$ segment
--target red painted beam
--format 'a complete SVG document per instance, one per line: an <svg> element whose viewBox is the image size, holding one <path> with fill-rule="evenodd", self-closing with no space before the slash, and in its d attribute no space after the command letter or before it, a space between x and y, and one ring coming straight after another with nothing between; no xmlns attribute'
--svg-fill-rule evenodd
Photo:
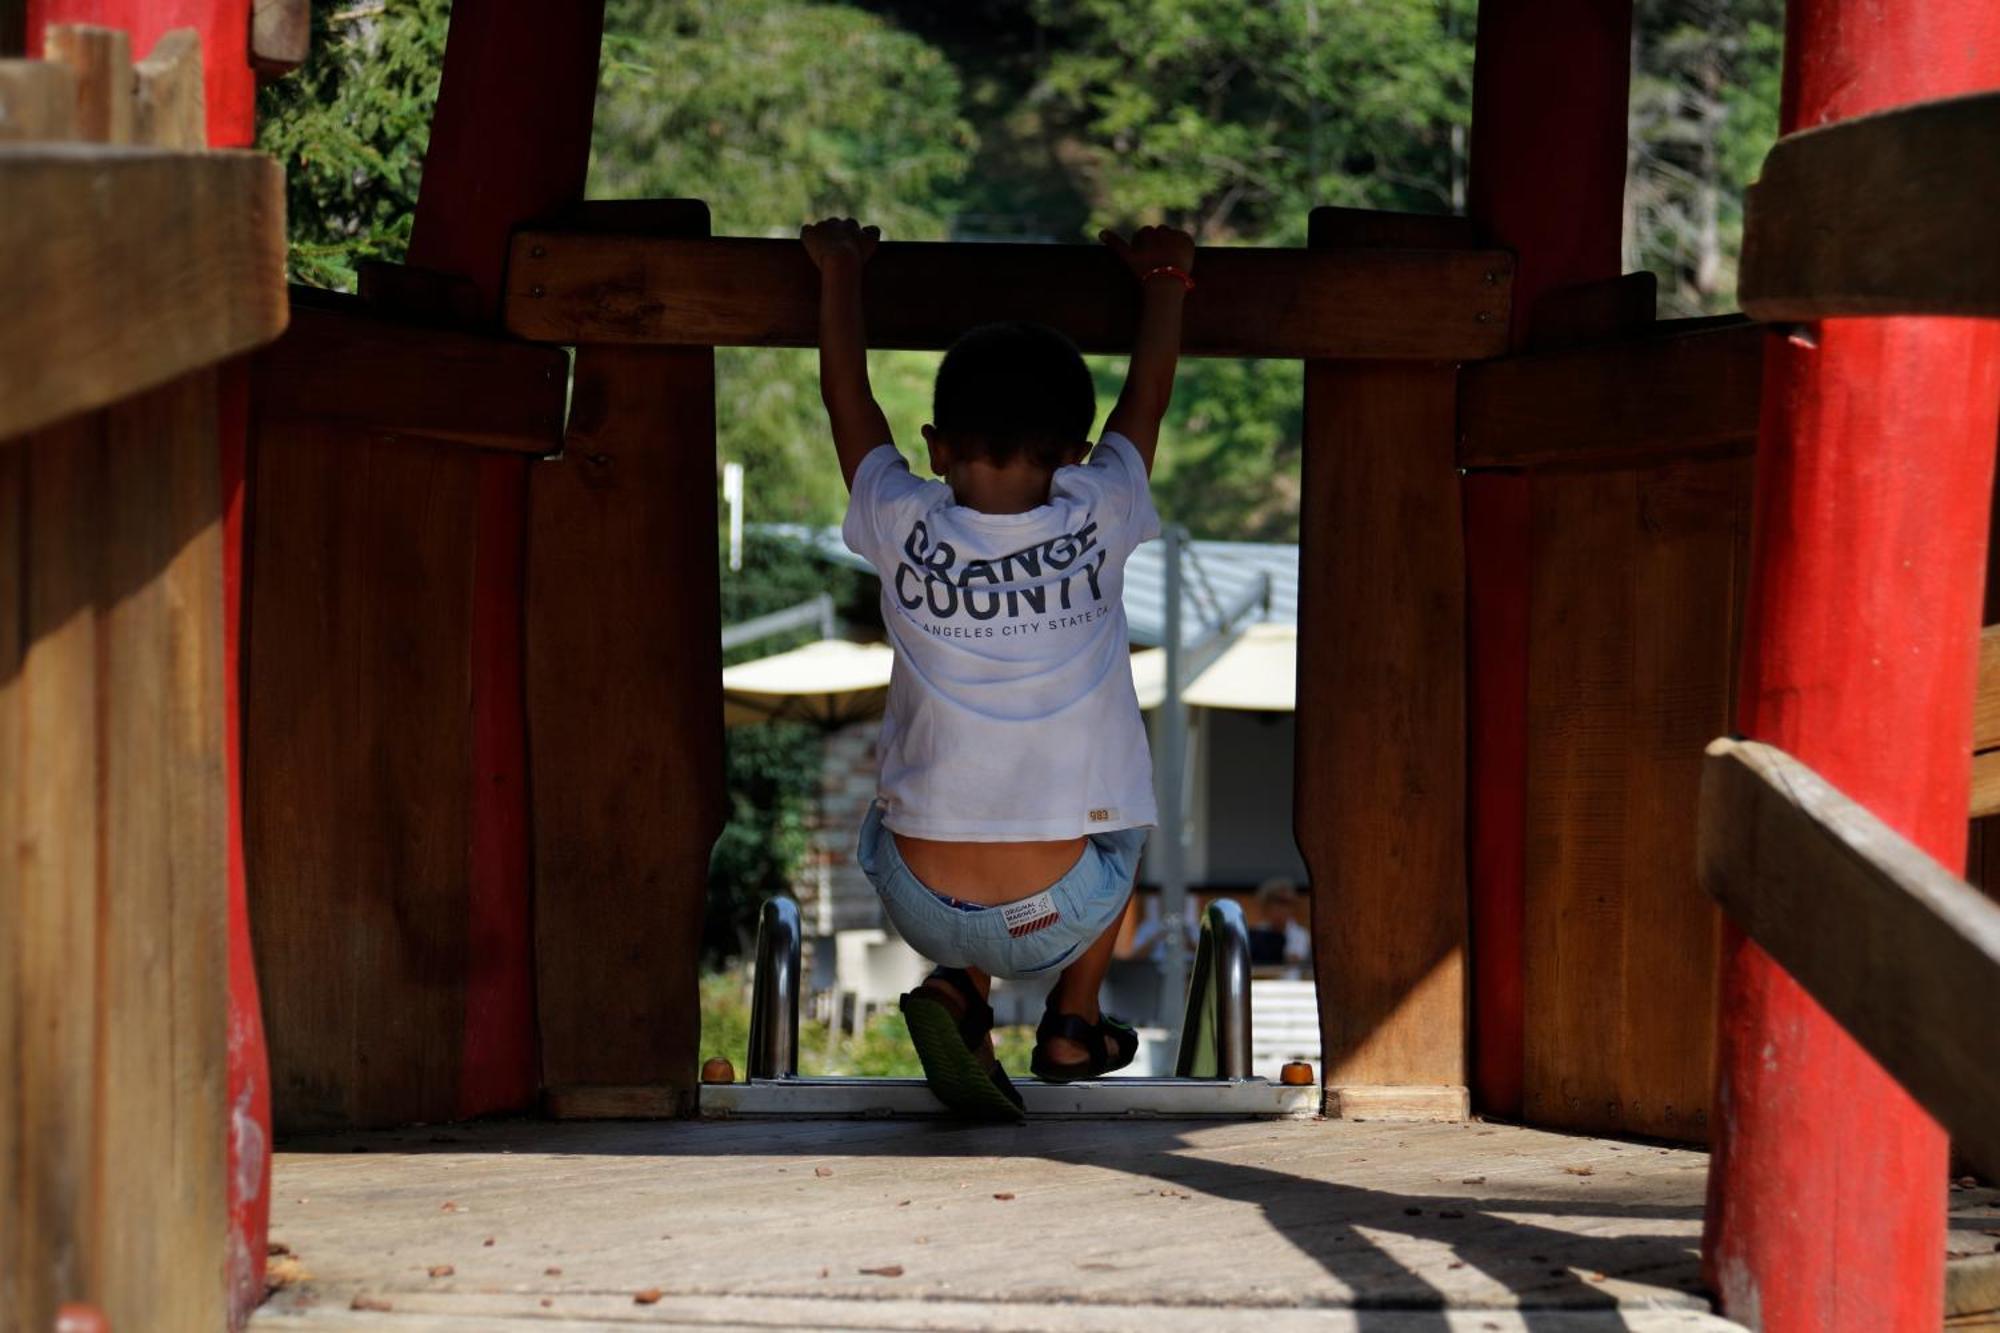
<svg viewBox="0 0 2000 1333"><path fill-rule="evenodd" d="M1825 320L1813 346L1775 341L1767 358L1738 721L1742 734L1783 747L1955 870L1964 864L1971 716L1996 432L2000 427L2000 324L1927 318ZM1947 1147L1944 1133L1769 957L1732 930L1725 940L1717 1097L1703 1264L1726 1313L1773 1333L1831 1329L1933 1329L1941 1325ZM1789 132L1909 102L2000 85L2000 9L1987 0L1793 0L1788 13L1783 128Z"/></svg>
<svg viewBox="0 0 2000 1333"><path fill-rule="evenodd" d="M515 228L573 206L583 198L596 89L603 0L577 0L554 7L539 0L456 0L408 258L411 265L469 278L487 318L498 324L509 239ZM480 459L472 622L472 816L468 952L458 1109L465 1116L526 1107L539 1091L529 890L523 632L527 462L518 457L489 454Z"/></svg>
<svg viewBox="0 0 2000 1333"><path fill-rule="evenodd" d="M1512 249L1517 257L1509 344L1525 346L1536 302L1550 290L1618 276L1625 167L1631 0L1481 0L1477 24L1468 207L1484 241ZM1469 885L1471 897L1471 1088L1476 1108L1517 1117L1522 1107L1524 1036L1522 942L1525 907L1525 846L1529 479L1522 477L1469 478L1464 497L1471 680L1468 699Z"/></svg>

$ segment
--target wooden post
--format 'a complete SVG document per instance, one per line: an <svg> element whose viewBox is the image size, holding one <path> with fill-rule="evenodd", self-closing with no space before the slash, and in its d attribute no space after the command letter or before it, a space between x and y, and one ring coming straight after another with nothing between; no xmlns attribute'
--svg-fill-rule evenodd
<svg viewBox="0 0 2000 1333"><path fill-rule="evenodd" d="M1464 559L1455 453L1455 367L1451 364L1306 362L1299 677L1314 682L1298 699L1295 834L1310 873L1327 1113L1338 1116L1365 1102L1370 1115L1449 1119L1465 1115ZM1381 215L1319 209L1310 238L1314 247L1384 243L1399 224ZM1430 229L1454 219L1414 219L1402 225Z"/></svg>
<svg viewBox="0 0 2000 1333"><path fill-rule="evenodd" d="M587 173L604 0L582 0L553 9L535 0L459 0L455 9L409 253L409 264L467 277L478 290L485 319L498 323L509 239L516 227L581 200ZM538 1089L529 896L523 614L528 463L520 457L486 454L478 462L471 644L471 834L466 907L472 952L467 969L457 1114L472 1115L526 1105Z"/></svg>
<svg viewBox="0 0 2000 1333"><path fill-rule="evenodd" d="M1556 288L1617 276L1624 186L1631 0L1481 0L1477 26L1468 210L1485 239L1517 254L1510 343L1526 346L1538 301ZM1517 473L1470 474L1464 491L1471 661L1469 736L1472 1078L1475 1105L1499 1115L1521 1114L1525 1041L1522 967L1525 900L1530 481Z"/></svg>
<svg viewBox="0 0 2000 1333"><path fill-rule="evenodd" d="M710 851L723 823L720 629L713 352L705 348L586 345L578 348L569 428L562 458L537 465L531 476L526 628L529 725L533 760L536 981L547 1110L558 1117L673 1116L690 1111L695 1083L699 1026L698 967ZM710 226L705 204L670 200L594 202L570 212L572 226L632 235L706 236Z"/></svg>
<svg viewBox="0 0 2000 1333"><path fill-rule="evenodd" d="M1817 346L1774 342L1767 360L1748 614L1738 690L1740 731L1785 749L1954 871L1963 865L1975 658L2000 389L2000 325L1925 318L1826 319L1815 328ZM1933 1329L1941 1323L1947 1153L1942 1131L1767 955L1731 930L1725 944L1715 1138L1704 1241L1704 1266L1727 1314L1775 1333L1836 1328ZM2000 83L2000 12L1984 0L1792 0L1787 19L1783 124L1787 131Z"/></svg>
<svg viewBox="0 0 2000 1333"><path fill-rule="evenodd" d="M249 390L246 363L240 358L220 366L215 377L216 458L221 498L220 566L221 570L223 728L220 750L225 764L228 1004L226 1166L229 1238L226 1261L231 1327L240 1327L264 1296L264 1262L268 1222L270 1115L269 1074L260 997L251 945L243 840L240 657L244 543L244 490ZM171 147L248 148L254 140L255 79L246 56L251 0L13 0L20 17L22 51L40 54L47 25L64 22L110 23L126 31L132 50L158 59L160 39L177 30L191 30L197 37L191 57L198 64L199 116L176 116ZM8 2L0 0L0 54L9 53ZM162 69L163 83L178 88L182 74ZM184 110L190 98L177 90L175 103ZM193 140L196 119L202 122L206 136ZM157 104L151 96L141 98L141 107Z"/></svg>
<svg viewBox="0 0 2000 1333"><path fill-rule="evenodd" d="M529 892L522 619L528 461L518 452L396 436L288 400L285 422L259 423L255 460L249 701L252 856L281 1120L293 1125L442 1120L531 1106L538 1088ZM467 294L459 317L491 327L497 319L509 237L519 225L572 205L583 194L596 83L602 0L552 6L528 0L460 0L456 3L408 260L450 278L429 286Z"/></svg>

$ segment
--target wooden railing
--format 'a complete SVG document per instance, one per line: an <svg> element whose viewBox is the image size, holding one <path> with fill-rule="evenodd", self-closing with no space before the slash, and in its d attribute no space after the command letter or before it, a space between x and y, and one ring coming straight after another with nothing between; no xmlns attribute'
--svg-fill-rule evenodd
<svg viewBox="0 0 2000 1333"><path fill-rule="evenodd" d="M1702 883L1739 926L1777 961L1952 1134L1961 1153L1989 1178L2000 1178L2000 905L1963 881L1797 760L1770 745L1721 739L1708 748L1701 799L1699 862Z"/></svg>

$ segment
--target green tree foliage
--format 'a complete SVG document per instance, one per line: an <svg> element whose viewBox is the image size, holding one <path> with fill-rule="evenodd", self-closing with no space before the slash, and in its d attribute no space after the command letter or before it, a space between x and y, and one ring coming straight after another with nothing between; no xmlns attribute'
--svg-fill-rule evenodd
<svg viewBox="0 0 2000 1333"><path fill-rule="evenodd" d="M937 239L946 236L974 145L971 126L961 113L958 73L936 48L881 18L850 6L785 0L610 0L590 182L598 197L698 197L708 201L717 234L790 236L804 223L830 214L864 217L899 239ZM746 466L753 520L829 522L837 517L845 495L825 429L811 353L784 349L721 349L717 356L720 453ZM884 396L909 402L924 375L922 360L876 358Z"/></svg>
<svg viewBox="0 0 2000 1333"><path fill-rule="evenodd" d="M1335 204L1434 212L1451 211L1461 171L1458 128L1466 121L1470 92L1470 3L1460 0L1375 0L1367 5L1318 0L1246 5L1237 0L1039 0L1036 11L1044 25L1064 37L1031 95L1076 133L1078 148L1068 159L1089 182L1096 222L1115 225L1166 221L1189 228L1203 245L1238 241L1295 245L1302 240L1311 205Z"/></svg>
<svg viewBox="0 0 2000 1333"><path fill-rule="evenodd" d="M287 172L288 264L294 282L352 291L357 264L367 259L400 260L407 247L439 82L450 0L388 0L384 3L312 7L311 52L304 66L289 77L263 86L258 93L258 148L280 160Z"/></svg>
<svg viewBox="0 0 2000 1333"><path fill-rule="evenodd" d="M1634 14L1638 37L1632 84L1625 251L1627 268L1644 268L1658 274L1663 315L1700 315L1734 309L1744 186L1756 176L1777 132L1783 0L1639 0Z"/></svg>
<svg viewBox="0 0 2000 1333"><path fill-rule="evenodd" d="M1188 228L1202 244L1302 244L1311 207L1329 204L1447 213L1460 201L1471 76L1470 0L1383 0L1363 6L1316 0L1245 6L1234 0L1039 0L1035 13L1059 41L1025 95L1043 127L1070 145L1058 157L1091 207L1084 231L1165 222ZM1206 537L1296 541L1302 428L1301 378L1296 362L1186 362L1180 374L1155 486L1162 513Z"/></svg>

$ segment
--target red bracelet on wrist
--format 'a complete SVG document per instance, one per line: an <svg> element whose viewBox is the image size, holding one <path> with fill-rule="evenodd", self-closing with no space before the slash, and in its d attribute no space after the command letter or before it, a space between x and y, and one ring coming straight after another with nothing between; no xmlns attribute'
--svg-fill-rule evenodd
<svg viewBox="0 0 2000 1333"><path fill-rule="evenodd" d="M1186 271L1174 264L1164 264L1152 268L1142 274L1140 280L1142 284L1147 281L1160 276L1169 276L1180 282L1185 292L1192 292L1195 288L1195 281Z"/></svg>

